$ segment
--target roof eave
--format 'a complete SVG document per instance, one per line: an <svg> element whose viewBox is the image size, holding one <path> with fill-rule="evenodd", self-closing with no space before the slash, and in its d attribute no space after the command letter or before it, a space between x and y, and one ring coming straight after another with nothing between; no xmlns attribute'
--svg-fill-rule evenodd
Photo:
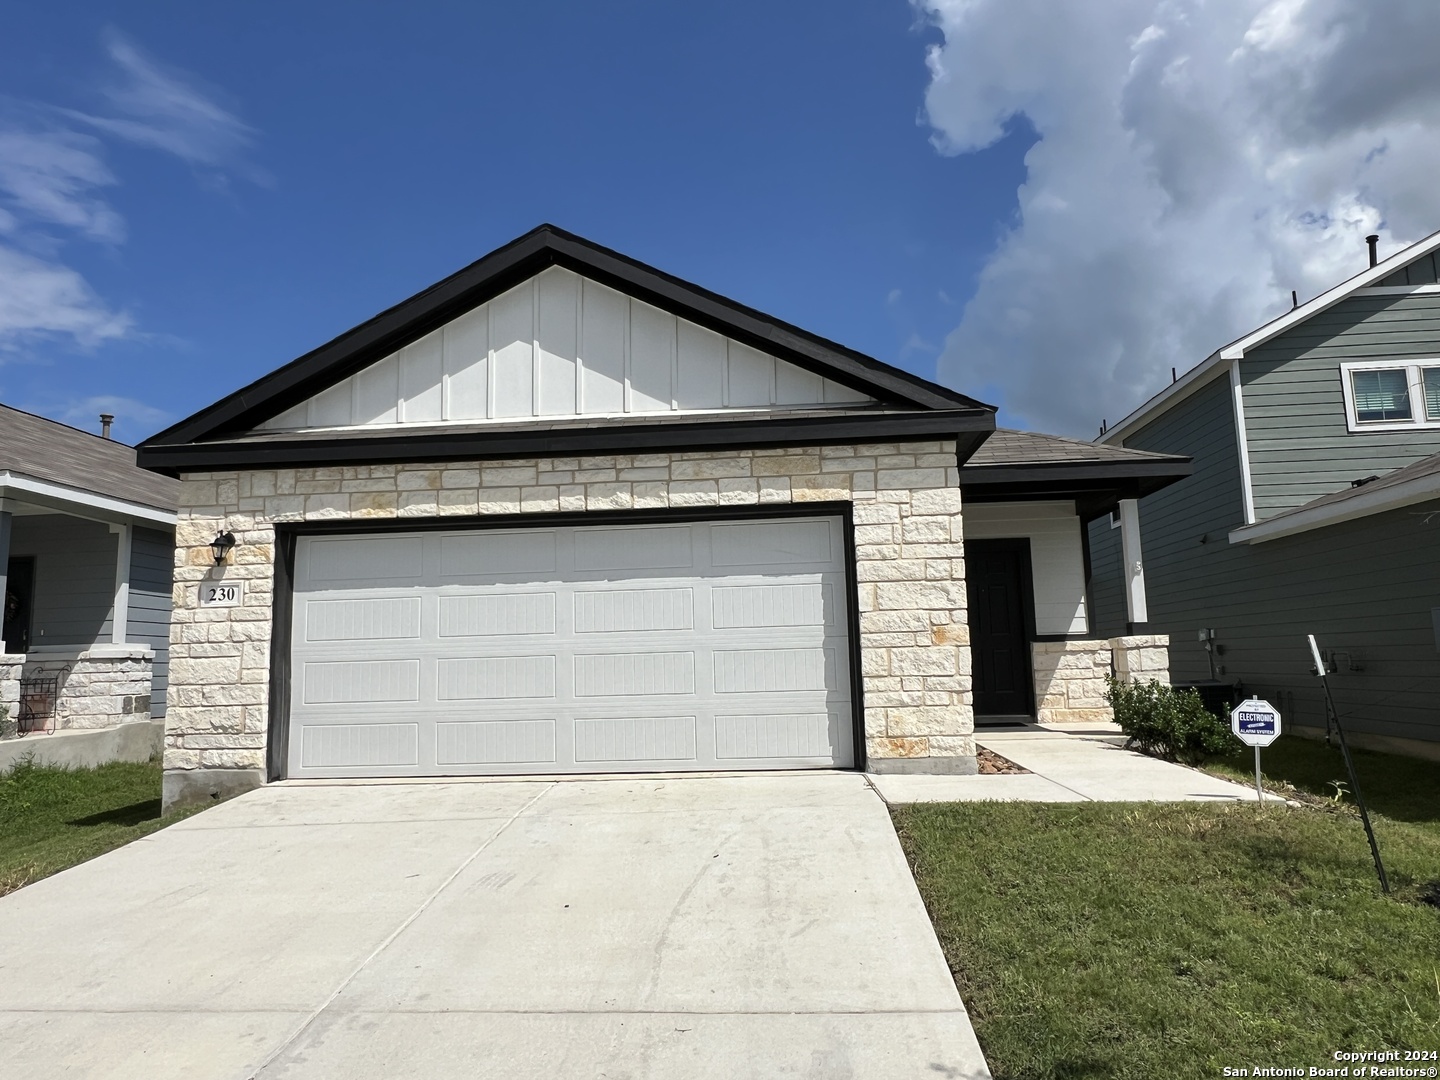
<svg viewBox="0 0 1440 1080"><path fill-rule="evenodd" d="M1248 544L1261 543L1433 500L1440 499L1440 474L1430 474L1370 492L1363 491L1349 498L1312 507L1301 507L1258 523L1233 530L1228 534L1231 544Z"/></svg>
<svg viewBox="0 0 1440 1080"><path fill-rule="evenodd" d="M165 474L233 468L309 467L338 464L388 464L475 460L499 460L624 453L674 452L955 438L958 462L963 463L994 429L994 414L985 408L760 420L736 420L514 431L490 429L416 434L349 433L335 438L159 444L150 440L137 450L141 466Z"/></svg>

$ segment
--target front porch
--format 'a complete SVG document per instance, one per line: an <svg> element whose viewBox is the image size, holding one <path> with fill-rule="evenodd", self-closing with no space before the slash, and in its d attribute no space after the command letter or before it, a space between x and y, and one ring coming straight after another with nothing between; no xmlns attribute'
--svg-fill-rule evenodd
<svg viewBox="0 0 1440 1080"><path fill-rule="evenodd" d="M34 747L55 732L108 732L135 723L151 724L163 718L169 639L174 511L162 505L169 482L135 469L131 447L0 406L0 593L4 598L4 617L0 632L0 740L19 739ZM91 755L94 749L62 753L62 760Z"/></svg>
<svg viewBox="0 0 1440 1080"><path fill-rule="evenodd" d="M1107 678L1169 682L1168 637L1147 633L1147 605L1138 519L1138 498L1188 474L1188 460L1000 429L961 470L969 627L972 655L976 727L1033 723L1090 724L1110 722L1114 716L1105 696ZM1125 594L1127 634L1111 637L1092 636L1093 608L1088 592L1085 524L1108 514L1123 537L1128 575Z"/></svg>

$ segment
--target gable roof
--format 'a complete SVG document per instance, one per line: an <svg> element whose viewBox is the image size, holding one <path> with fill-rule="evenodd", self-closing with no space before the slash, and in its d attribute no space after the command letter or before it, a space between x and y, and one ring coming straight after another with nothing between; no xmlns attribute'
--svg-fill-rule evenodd
<svg viewBox="0 0 1440 1080"><path fill-rule="evenodd" d="M663 310L885 401L926 409L977 409L995 412L993 407L908 373L550 225L542 225L439 282L146 440L141 448L214 440L249 430L551 266L564 267Z"/></svg>
<svg viewBox="0 0 1440 1080"><path fill-rule="evenodd" d="M1098 437L1095 442L1115 444L1160 413L1165 411L1228 370L1231 362L1241 359L1249 351L1269 341L1364 289L1378 286L1382 281L1416 259L1440 250L1440 230L1403 249L1305 303L1298 306L1219 349Z"/></svg>
<svg viewBox="0 0 1440 1080"><path fill-rule="evenodd" d="M134 447L0 404L0 488L13 488L18 497L43 491L32 482L157 510L172 518L180 496L178 482L138 467Z"/></svg>

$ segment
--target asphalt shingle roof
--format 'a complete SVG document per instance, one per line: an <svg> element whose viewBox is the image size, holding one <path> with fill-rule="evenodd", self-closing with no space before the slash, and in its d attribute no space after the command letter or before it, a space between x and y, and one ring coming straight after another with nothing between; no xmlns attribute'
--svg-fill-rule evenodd
<svg viewBox="0 0 1440 1080"><path fill-rule="evenodd" d="M1007 465L1158 462L1184 460L1175 456L1044 434L997 428L968 461L966 465L981 466Z"/></svg>
<svg viewBox="0 0 1440 1080"><path fill-rule="evenodd" d="M136 467L134 447L0 404L0 472L8 472L167 511L176 510L180 488L179 481Z"/></svg>

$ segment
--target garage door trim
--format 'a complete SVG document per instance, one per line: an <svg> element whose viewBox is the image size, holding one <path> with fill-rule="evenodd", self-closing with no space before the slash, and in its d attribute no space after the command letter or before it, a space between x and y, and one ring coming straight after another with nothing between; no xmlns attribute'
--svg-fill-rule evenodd
<svg viewBox="0 0 1440 1080"><path fill-rule="evenodd" d="M848 645L855 770L865 771L865 721L852 503L835 501L759 505L607 511L553 512L420 518L342 519L275 524L274 577L267 746L267 779L271 782L287 778L292 668L292 623L297 542L300 537L330 534L373 535L382 533L597 526L624 524L667 524L796 517L840 517L841 523L845 588L845 626Z"/></svg>

